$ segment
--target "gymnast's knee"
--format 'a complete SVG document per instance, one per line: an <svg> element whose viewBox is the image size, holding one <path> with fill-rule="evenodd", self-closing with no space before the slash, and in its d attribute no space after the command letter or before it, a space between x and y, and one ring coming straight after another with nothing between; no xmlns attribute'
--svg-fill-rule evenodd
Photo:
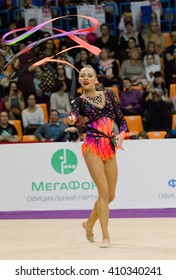
<svg viewBox="0 0 176 280"><path fill-rule="evenodd" d="M108 203L111 203L115 198L115 193L111 193L110 195L109 193L109 198Z"/></svg>

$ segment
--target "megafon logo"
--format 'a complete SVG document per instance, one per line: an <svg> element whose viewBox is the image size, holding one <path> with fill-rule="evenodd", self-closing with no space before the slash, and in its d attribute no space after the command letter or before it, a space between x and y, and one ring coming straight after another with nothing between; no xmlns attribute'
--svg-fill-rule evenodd
<svg viewBox="0 0 176 280"><path fill-rule="evenodd" d="M176 186L176 180L174 179L172 179L168 181L169 188L170 187L175 188Z"/></svg>
<svg viewBox="0 0 176 280"><path fill-rule="evenodd" d="M51 162L53 168L57 173L66 175L72 172L76 169L77 165L77 158L75 154L70 150L66 149L60 149L54 153L52 157Z"/></svg>

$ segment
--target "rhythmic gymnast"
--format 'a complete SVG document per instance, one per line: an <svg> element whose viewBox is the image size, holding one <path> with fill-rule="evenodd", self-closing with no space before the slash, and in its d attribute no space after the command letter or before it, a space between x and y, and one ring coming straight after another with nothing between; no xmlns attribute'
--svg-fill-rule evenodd
<svg viewBox="0 0 176 280"><path fill-rule="evenodd" d="M102 232L102 242L100 246L102 248L106 248L110 247L110 238L108 230L109 210L108 204L114 199L118 173L118 171L115 154L117 149L123 149L122 145L127 126L119 105L112 91L96 91L96 85L98 82L95 71L91 66L87 65L86 67L82 68L79 74L79 82L83 89L83 94L79 97L74 99L72 103L72 114L68 120L71 125L75 123L78 115L82 116L87 129L86 137L82 146L82 150L85 160L87 166L91 176L97 187L98 191L98 198L90 215L87 221L83 223L87 239L91 242L95 241L93 233L93 228L95 223L99 218ZM45 40L62 36L68 36L78 44L77 48L83 48L87 49L95 55L98 55L101 51L100 49L82 40L78 37L74 35L79 34L92 32L98 27L98 21L92 17L77 15L77 17L85 18L89 20L93 23L92 27L79 30L67 32L54 28L62 34L57 34L30 44L23 50L16 54L13 59L26 52L30 51L30 49L40 44ZM20 29L11 31L2 36L4 44L11 45L24 39L51 22L68 16L57 17L32 28L27 27ZM75 68L74 66L67 62L54 58L62 53L60 52L54 56L43 58L37 58L37 61L29 61L29 64L35 67L48 62L65 63ZM25 33L12 40L6 40L6 37L10 35L13 32L21 31L23 30L27 30ZM15 78L29 66L28 63L23 68L12 77ZM115 122L117 124L120 133L115 136L114 129ZM2 71L3 72L11 61L11 59L5 66Z"/></svg>
<svg viewBox="0 0 176 280"><path fill-rule="evenodd" d="M87 239L91 242L95 242L93 231L93 228L98 218L99 219L102 232L102 241L100 245L101 248L106 248L110 247L110 236L108 231L109 209L108 205L115 197L115 193L118 174L118 171L116 159L116 149L124 150L122 145L127 127L126 122L123 116L118 102L115 96L111 90L100 91L96 91L96 85L98 82L95 70L89 65L82 68L79 74L79 82L83 90L83 94L72 101L72 114L68 118L69 124L73 125L76 121L78 115L81 115L86 127L86 137L83 143L82 148L83 155L90 174L97 187L98 193L98 198L88 219L83 224L86 234ZM115 136L114 129L115 122L117 124L120 133Z"/></svg>

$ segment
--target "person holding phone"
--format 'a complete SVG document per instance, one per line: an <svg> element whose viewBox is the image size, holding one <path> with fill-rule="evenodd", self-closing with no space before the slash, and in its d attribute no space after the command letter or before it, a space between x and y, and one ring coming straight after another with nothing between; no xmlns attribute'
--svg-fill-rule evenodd
<svg viewBox="0 0 176 280"><path fill-rule="evenodd" d="M9 85L8 91L8 95L4 98L5 109L8 111L9 115L9 119L12 120L18 119L21 120L21 115L22 111L25 107L25 104L22 92L18 89L18 85L16 81L11 81Z"/></svg>

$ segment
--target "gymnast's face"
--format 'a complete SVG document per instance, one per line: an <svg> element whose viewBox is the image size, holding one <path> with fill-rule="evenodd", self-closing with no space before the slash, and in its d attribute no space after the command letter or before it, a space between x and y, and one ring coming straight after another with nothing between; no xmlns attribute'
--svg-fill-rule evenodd
<svg viewBox="0 0 176 280"><path fill-rule="evenodd" d="M85 67L81 69L79 76L79 82L83 89L84 90L90 90L95 89L95 85L98 83L95 70L92 68L89 67Z"/></svg>

